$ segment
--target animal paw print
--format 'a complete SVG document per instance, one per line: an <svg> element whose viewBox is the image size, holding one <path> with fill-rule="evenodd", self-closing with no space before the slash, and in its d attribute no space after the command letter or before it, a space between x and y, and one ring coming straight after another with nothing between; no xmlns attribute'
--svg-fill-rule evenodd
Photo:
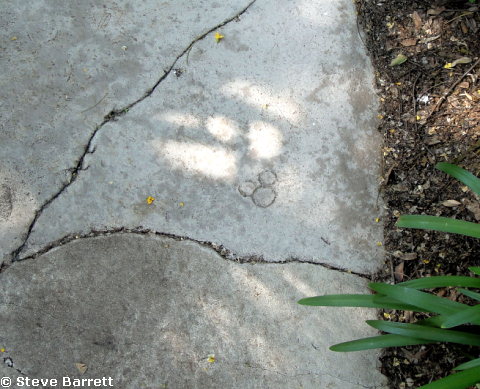
<svg viewBox="0 0 480 389"><path fill-rule="evenodd" d="M274 172L269 170L265 170L258 175L258 182L250 181L246 181L239 185L238 189L240 194L244 197L250 197L255 205L262 208L266 208L273 204L275 200L277 195L275 191L272 186L276 183L277 177Z"/></svg>

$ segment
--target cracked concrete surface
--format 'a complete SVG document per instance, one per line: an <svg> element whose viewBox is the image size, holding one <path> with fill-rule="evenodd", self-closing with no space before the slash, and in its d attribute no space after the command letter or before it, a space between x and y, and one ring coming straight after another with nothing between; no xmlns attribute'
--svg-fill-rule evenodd
<svg viewBox="0 0 480 389"><path fill-rule="evenodd" d="M299 298L334 289L347 293L353 293L365 288L366 281L350 274L340 273L310 264L294 263L280 266L241 264L223 260L212 250L188 241L177 241L169 238L119 233L108 236L80 239L56 249L34 260L14 263L8 270L0 274L0 327L9 330L0 334L0 344L7 349L4 357L11 357L16 368L29 377L80 377L74 363L84 363L89 367L85 377L112 377L117 388L158 388L164 386L171 388L355 388L372 387L382 382L382 377L376 369L376 353L330 354L326 359L322 355L333 339L339 341L351 339L351 327L337 325L349 318L359 321L373 316L362 309L313 309L295 304ZM372 330L364 326L356 332L358 336L373 335ZM208 362L208 355L215 355L215 362ZM370 365L371 369L358 369L359 365Z"/></svg>
<svg viewBox="0 0 480 389"><path fill-rule="evenodd" d="M241 19L225 25L221 30L228 38L218 44L213 38L199 40L175 63L181 73L168 75L151 97L134 106L119 120L106 122L91 143L93 153L85 155L85 170L41 214L19 256L27 256L64 235L66 224L71 232L85 233L93 229L142 227L222 244L241 256L259 256L272 261L281 261L292 257L329 264L361 272L375 271L382 256L382 249L376 245L382 238L381 226L373 221L381 211L377 200L378 159L379 139L375 131L376 98L372 91L372 76L351 16L351 28L341 32L332 23L346 18L348 8L328 5L319 1L314 9L304 9L293 1L279 8L277 3L265 1L254 5ZM277 180L270 186L260 184L257 177L266 171L272 171ZM246 181L256 186L250 198L243 198L241 189ZM287 29L284 21L293 18L298 22ZM149 207L144 200L150 195L157 201Z"/></svg>
<svg viewBox="0 0 480 389"><path fill-rule="evenodd" d="M372 70L357 33L354 6L348 1L262 0L228 2L146 1L136 5L125 1L68 3L36 0L30 5L8 0L0 16L2 73L0 176L0 324L0 347L7 349L0 372L35 377L76 376L75 363L86 363L88 377L111 375L119 388L149 387L342 388L380 388L386 383L376 368L376 352L338 354L328 351L328 345L370 333L361 321L376 314L365 310L318 310L297 306L298 298L325 293L366 292L366 281L382 260L382 226L373 220L382 214L378 190L380 140L375 131L376 104ZM213 35L218 31L225 37L217 43ZM216 354L215 362L208 362L208 354Z"/></svg>
<svg viewBox="0 0 480 389"><path fill-rule="evenodd" d="M18 0L3 1L0 23L0 64L3 71L0 75L0 141L2 145L0 152L0 210L4 207L4 186L10 189L12 197L7 206L13 208L7 218L0 212L0 256L4 257L19 247L37 211L72 179L71 169L75 167L91 135L107 114L123 108L140 99L152 88L189 44L210 29L241 13L250 2L241 0L233 2L187 1L148 1L132 4L127 0L69 2L38 0L28 3Z"/></svg>

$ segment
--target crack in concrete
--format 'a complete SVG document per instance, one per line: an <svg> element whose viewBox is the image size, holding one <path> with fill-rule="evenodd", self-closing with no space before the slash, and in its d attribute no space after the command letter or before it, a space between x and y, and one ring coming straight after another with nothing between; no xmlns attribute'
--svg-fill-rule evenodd
<svg viewBox="0 0 480 389"><path fill-rule="evenodd" d="M3 358L3 363L9 368L16 370L19 374L23 376L27 377L29 376L20 369L16 367L15 367L13 359L9 356L7 354L7 356Z"/></svg>
<svg viewBox="0 0 480 389"><path fill-rule="evenodd" d="M258 365L249 364L245 364L248 368L257 369L276 374L287 377L294 377L307 376L312 375L322 377L327 376L337 380L343 382L362 387L367 389L371 389L382 388L382 386L368 386L358 382L353 382L331 374L322 371L318 372L306 370L301 370L301 372L293 374L290 374L276 370L269 369Z"/></svg>
<svg viewBox="0 0 480 389"><path fill-rule="evenodd" d="M95 127L89 138L82 154L73 168L67 169L70 173L68 180L63 186L36 211L33 219L28 228L25 238L18 248L13 251L4 261L0 266L0 273L4 267L18 259L21 252L24 248L28 240L37 221L45 209L65 191L77 178L80 171L89 169L84 166L84 161L87 154L93 154L96 147L92 148L92 142L101 128L110 121L114 121L119 117L127 113L129 109L135 106L153 94L153 93L163 80L165 80L172 71L179 60L186 54L188 54L191 49L197 42L202 40L216 30L235 20L239 20L239 17L243 15L257 0L253 0L241 10L231 17L211 28L196 38L178 55L170 66L165 70L163 75L159 78L153 86L145 92L143 96L119 110L114 109L106 115L101 123Z"/></svg>
<svg viewBox="0 0 480 389"><path fill-rule="evenodd" d="M56 248L76 240L102 236L107 236L115 234L134 234L156 236L168 238L178 241L190 241L213 250L221 257L226 260L236 262L240 264L250 264L279 265L293 263L307 264L320 266L329 270L350 274L363 278L369 281L372 281L372 275L358 272L334 266L327 263L310 260L304 260L296 258L290 258L280 261L266 261L262 255L253 255L241 256L232 251L221 244L208 241L204 241L185 236L181 236L170 233L156 231L141 226L130 229L123 227L99 230L92 230L87 233L76 233L70 234L48 244L34 253L24 257L17 257L11 263L5 264L0 269L0 273L10 266L14 262L20 262L31 259L34 259L41 255L45 254Z"/></svg>

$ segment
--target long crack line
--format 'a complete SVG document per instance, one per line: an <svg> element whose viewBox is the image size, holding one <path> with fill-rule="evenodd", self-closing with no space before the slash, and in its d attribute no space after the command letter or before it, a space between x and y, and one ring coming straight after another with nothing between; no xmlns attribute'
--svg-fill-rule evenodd
<svg viewBox="0 0 480 389"><path fill-rule="evenodd" d="M134 234L155 236L169 238L178 241L190 241L213 250L221 257L226 260L242 264L250 264L279 265L293 263L316 265L330 270L354 275L362 278L371 281L372 275L333 266L327 263L310 260L304 260L297 258L290 258L279 261L269 261L260 255L251 255L243 256L239 255L222 245L213 242L200 240L185 236L181 236L169 233L161 232L141 227L137 227L132 229L122 227L100 230L93 230L87 233L79 234L70 234L50 243L32 254L21 258L17 258L14 262L18 262L37 258L41 255L45 254L56 248L76 240L116 234ZM4 270L11 265L6 264L0 271Z"/></svg>
<svg viewBox="0 0 480 389"><path fill-rule="evenodd" d="M156 89L168 76L172 71L177 63L184 55L188 53L195 44L203 39L216 30L239 18L258 0L252 0L249 4L233 16L218 24L196 38L177 56L173 62L164 73L151 88L146 91L142 97L122 108L118 110L113 110L105 116L103 120L94 130L90 136L84 149L82 154L73 168L69 169L70 175L67 182L50 198L36 211L33 219L28 228L25 238L18 248L13 251L0 267L0 272L2 268L19 259L20 254L24 248L28 240L37 221L45 209L65 191L72 183L76 181L80 171L88 169L88 167L84 167L84 161L87 154L91 154L95 152L95 148L92 148L92 143L97 134L104 125L115 120L120 116L128 112L129 109L135 106L153 94Z"/></svg>

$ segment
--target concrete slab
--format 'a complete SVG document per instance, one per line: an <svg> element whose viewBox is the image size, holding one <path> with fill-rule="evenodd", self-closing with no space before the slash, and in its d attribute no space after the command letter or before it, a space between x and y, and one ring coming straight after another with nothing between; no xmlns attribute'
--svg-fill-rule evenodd
<svg viewBox="0 0 480 389"><path fill-rule="evenodd" d="M93 378L112 377L115 388L317 388L343 389L380 388L386 382L376 368L376 351L347 354L329 352L326 347L335 342L373 334L362 321L376 315L363 309L313 309L296 304L296 299L334 290L347 293L359 293L365 290L366 281L353 275L330 270L317 265L296 263L286 264L240 264L224 259L210 249L188 241L180 241L151 235L116 234L73 241L32 260L15 263L0 275L0 345L7 350L1 355L11 360L16 370L3 368L1 372L10 376L19 372L28 378ZM87 370L82 376L76 363L86 364Z"/></svg>
<svg viewBox="0 0 480 389"><path fill-rule="evenodd" d="M0 119L0 172L0 259L21 245L36 212L72 178L72 170L77 164L94 130L113 109L119 109L142 97L174 64L177 57L200 35L240 13L250 1L219 2L202 0L153 1L132 2L125 0L85 0L74 2L38 0L27 2L20 0L3 0L0 15Z"/></svg>
<svg viewBox="0 0 480 389"><path fill-rule="evenodd" d="M106 122L92 142L92 153L85 156L85 171L43 212L33 229L22 256L30 255L66 235L101 229L141 227L223 245L240 257L261 257L269 261L284 261L292 258L323 263L360 272L373 272L382 261L382 227L373 220L379 215L378 192L380 138L375 129L376 107L372 71L357 32L354 5L349 1L262 0L252 5L239 21L229 23L218 31L225 37L217 43L213 33L197 43L175 63L179 71L170 73L153 94L116 121ZM156 199L151 205L146 202L148 195Z"/></svg>

